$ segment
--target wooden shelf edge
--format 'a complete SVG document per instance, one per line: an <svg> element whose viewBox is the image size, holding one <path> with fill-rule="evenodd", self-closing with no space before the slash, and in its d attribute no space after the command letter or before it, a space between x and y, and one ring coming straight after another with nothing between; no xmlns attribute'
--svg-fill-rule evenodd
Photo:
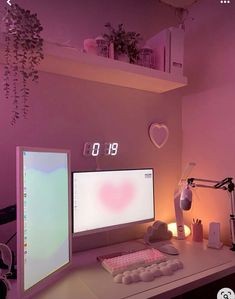
<svg viewBox="0 0 235 299"><path fill-rule="evenodd" d="M158 93L166 92L187 85L187 78L183 76L179 76L172 74L144 67L94 55L82 53L75 49L50 43L45 43L44 49L45 57L39 66L39 70L45 72L82 79L107 84L131 88ZM5 63L3 45L0 45L0 63Z"/></svg>

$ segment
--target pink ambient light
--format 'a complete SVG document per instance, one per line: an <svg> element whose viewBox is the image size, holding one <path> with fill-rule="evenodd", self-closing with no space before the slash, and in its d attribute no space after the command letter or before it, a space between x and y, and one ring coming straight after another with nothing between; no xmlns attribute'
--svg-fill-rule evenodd
<svg viewBox="0 0 235 299"><path fill-rule="evenodd" d="M114 212L119 212L124 210L130 203L133 199L134 195L135 192L134 187L130 182L124 182L117 186L110 183L107 183L102 186L99 191L99 198L102 204L108 209Z"/></svg>

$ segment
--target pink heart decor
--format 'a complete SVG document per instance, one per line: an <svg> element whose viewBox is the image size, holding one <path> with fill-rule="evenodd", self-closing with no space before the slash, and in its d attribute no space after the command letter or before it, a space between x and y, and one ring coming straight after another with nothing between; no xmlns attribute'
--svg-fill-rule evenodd
<svg viewBox="0 0 235 299"><path fill-rule="evenodd" d="M159 149L163 147L167 141L169 136L169 131L167 126L163 124L154 123L150 125L149 132L150 138L154 145L159 148Z"/></svg>

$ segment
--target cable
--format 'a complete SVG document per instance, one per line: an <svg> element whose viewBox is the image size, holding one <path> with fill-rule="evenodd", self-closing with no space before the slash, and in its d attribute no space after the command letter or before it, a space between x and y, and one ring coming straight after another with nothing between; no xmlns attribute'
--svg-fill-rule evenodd
<svg viewBox="0 0 235 299"><path fill-rule="evenodd" d="M14 238L17 233L16 231L5 243L6 245Z"/></svg>

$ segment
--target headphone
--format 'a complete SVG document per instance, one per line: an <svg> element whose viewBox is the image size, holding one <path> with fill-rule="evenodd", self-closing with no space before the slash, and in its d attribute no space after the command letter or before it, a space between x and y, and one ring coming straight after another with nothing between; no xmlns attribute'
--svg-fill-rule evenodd
<svg viewBox="0 0 235 299"><path fill-rule="evenodd" d="M2 243L0 243L0 249L1 257L3 261L4 264L7 265L7 269L0 269L0 298L6 299L5 298L7 297L7 294L11 287L11 285L7 278L7 276L12 274L11 272L13 259L11 250L10 249L8 246Z"/></svg>

